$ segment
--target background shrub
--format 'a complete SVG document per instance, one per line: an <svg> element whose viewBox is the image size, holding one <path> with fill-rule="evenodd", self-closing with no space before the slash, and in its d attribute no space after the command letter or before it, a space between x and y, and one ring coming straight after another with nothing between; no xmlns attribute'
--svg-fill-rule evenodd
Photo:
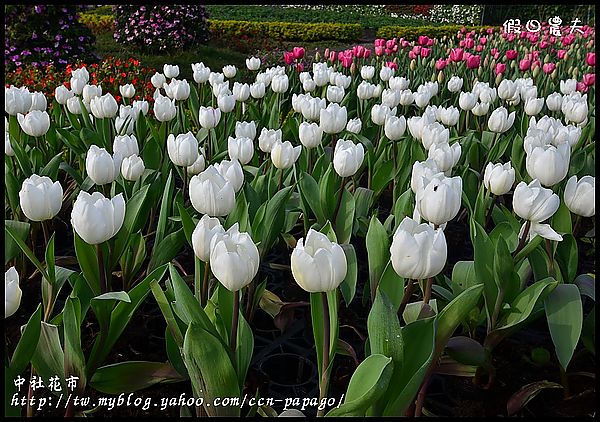
<svg viewBox="0 0 600 422"><path fill-rule="evenodd" d="M139 50L159 52L180 49L199 43L206 43L209 37L207 26L207 20L208 16L204 6L192 5L138 6L121 5L113 7L115 19L115 28L114 39L119 43L136 46Z"/></svg>
<svg viewBox="0 0 600 422"><path fill-rule="evenodd" d="M34 67L44 67L51 65L64 68L67 63L81 60L92 62L98 60L93 51L94 37L89 29L78 20L77 13L82 10L81 6L71 5L12 5L5 7L5 68L10 70L23 65L30 65Z"/></svg>
<svg viewBox="0 0 600 422"><path fill-rule="evenodd" d="M461 25L446 25L444 26L429 26L413 27L391 26L380 27L376 34L378 38L390 39L395 37L399 38L403 38L410 41L417 40L420 35L425 35L432 38L453 37L464 27ZM478 32L486 31L489 26L466 26L465 28L469 31L474 30Z"/></svg>

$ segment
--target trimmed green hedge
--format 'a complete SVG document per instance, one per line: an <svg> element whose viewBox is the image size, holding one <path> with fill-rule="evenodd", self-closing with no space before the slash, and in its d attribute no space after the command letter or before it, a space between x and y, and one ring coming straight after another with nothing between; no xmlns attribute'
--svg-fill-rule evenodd
<svg viewBox="0 0 600 422"><path fill-rule="evenodd" d="M114 15L105 15L93 13L80 13L79 18L80 22L87 26L95 35L114 30Z"/></svg>
<svg viewBox="0 0 600 422"><path fill-rule="evenodd" d="M357 41L362 37L363 29L361 24L313 23L273 22L239 21L233 20L218 20L208 19L209 27L212 37L261 37L287 41L304 41L308 42L326 40L353 41Z"/></svg>
<svg viewBox="0 0 600 422"><path fill-rule="evenodd" d="M396 37L408 40L416 40L421 35L425 35L432 38L453 37L460 31L463 26L461 25L445 25L443 26L422 26L418 27L398 26L384 26L378 29L376 36L379 38L390 39ZM467 31L475 30L477 32L482 32L491 27L489 26L466 26Z"/></svg>

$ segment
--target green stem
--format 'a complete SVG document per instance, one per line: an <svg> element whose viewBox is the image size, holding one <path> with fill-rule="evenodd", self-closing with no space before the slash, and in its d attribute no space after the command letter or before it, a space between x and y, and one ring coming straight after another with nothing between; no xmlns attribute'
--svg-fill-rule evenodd
<svg viewBox="0 0 600 422"><path fill-rule="evenodd" d="M319 401L320 403L327 395L329 380L329 375L328 371L330 351L330 319L328 301L326 292L321 292L323 317L324 326L323 329L323 345L322 366L321 379L319 385L320 394ZM324 417L324 408L318 410L317 417Z"/></svg>
<svg viewBox="0 0 600 422"><path fill-rule="evenodd" d="M208 298L209 292L209 281L210 267L210 263L208 260L205 264L204 273L202 284L201 302L200 300L200 302L203 308L205 307L208 302L209 296Z"/></svg>
<svg viewBox="0 0 600 422"><path fill-rule="evenodd" d="M344 191L345 185L348 179L347 177L343 177L342 180L340 189L337 201L335 210L333 215L332 224L335 224L337 217L341 204Z"/></svg>
<svg viewBox="0 0 600 422"><path fill-rule="evenodd" d="M523 235L519 241L519 243L516 249L513 253L513 257L514 257L522 250L525 245L527 237L528 236L531 225L531 221L528 220L526 223Z"/></svg>
<svg viewBox="0 0 600 422"><path fill-rule="evenodd" d="M230 341L230 345L232 356L235 356L237 345L237 334L239 318L239 290L234 291L234 297L232 321L231 330Z"/></svg>
<svg viewBox="0 0 600 422"><path fill-rule="evenodd" d="M279 169L279 176L278 187L278 191L282 189L283 183L283 169Z"/></svg>
<svg viewBox="0 0 600 422"><path fill-rule="evenodd" d="M104 265L104 261L102 251L101 244L96 244L96 251L99 271L100 283L100 288L101 294L105 294L108 290L106 274Z"/></svg>
<svg viewBox="0 0 600 422"><path fill-rule="evenodd" d="M431 277L426 280L425 290L424 291L423 302L424 304L428 304L430 300L432 291L432 288L433 278Z"/></svg>
<svg viewBox="0 0 600 422"><path fill-rule="evenodd" d="M397 313L398 313L399 318L401 318L405 308L409 301L413 291L414 287L414 280L412 279L407 279L407 285L405 289L401 304L400 305ZM374 293L372 293L372 296L374 296Z"/></svg>

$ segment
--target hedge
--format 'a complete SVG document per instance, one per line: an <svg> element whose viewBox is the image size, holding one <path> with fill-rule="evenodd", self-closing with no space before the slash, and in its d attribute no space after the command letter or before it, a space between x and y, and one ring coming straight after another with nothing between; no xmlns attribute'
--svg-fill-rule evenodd
<svg viewBox="0 0 600 422"><path fill-rule="evenodd" d="M114 15L104 15L96 13L79 13L79 21L85 25L96 35L101 33L110 31L114 30Z"/></svg>
<svg viewBox="0 0 600 422"><path fill-rule="evenodd" d="M262 37L287 41L303 41L308 42L326 40L353 41L357 41L362 37L363 29L361 24L313 23L273 22L239 21L233 20L218 20L208 19L209 27L212 37L239 37L243 36L254 37Z"/></svg>
<svg viewBox="0 0 600 422"><path fill-rule="evenodd" d="M379 38L390 39L395 37L399 38L403 38L407 40L417 40L420 35L425 35L432 38L441 38L445 36L449 37L453 37L464 27L461 25L445 25L443 26L423 26L419 27L397 26L384 26L378 29L375 35ZM463 26L469 31L474 30L477 32L482 32L490 28L494 28L496 27L484 26Z"/></svg>

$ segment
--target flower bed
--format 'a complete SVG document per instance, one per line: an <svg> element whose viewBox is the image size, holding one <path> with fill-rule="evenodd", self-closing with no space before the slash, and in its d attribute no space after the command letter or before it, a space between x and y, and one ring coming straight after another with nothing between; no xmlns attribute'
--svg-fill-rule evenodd
<svg viewBox="0 0 600 422"><path fill-rule="evenodd" d="M67 376L79 377L70 394L93 401L37 408L10 404L4 414L136 416L148 415L249 416L303 415L353 416L490 415L585 416L594 412L595 262L589 256L595 249L595 70L594 29L586 26L581 33L552 36L546 26L538 35L462 29L443 37L392 38L341 50L328 48L312 56L300 45L283 52L282 67L249 56L244 70L231 65L211 70L200 62L192 64L192 79L183 79L176 62L155 71L143 68L135 59L69 67L62 75L48 68L45 89L55 88L54 97L32 92L36 85L5 87L5 320L6 348L5 395L26 398L30 381L55 377L65 392ZM119 395L149 399L148 406L120 406L112 413L98 398ZM11 76L15 82L34 84L29 68ZM163 398L186 397L186 402L162 403ZM48 391L48 397L58 401L60 391ZM257 396L274 401L252 404Z"/></svg>

